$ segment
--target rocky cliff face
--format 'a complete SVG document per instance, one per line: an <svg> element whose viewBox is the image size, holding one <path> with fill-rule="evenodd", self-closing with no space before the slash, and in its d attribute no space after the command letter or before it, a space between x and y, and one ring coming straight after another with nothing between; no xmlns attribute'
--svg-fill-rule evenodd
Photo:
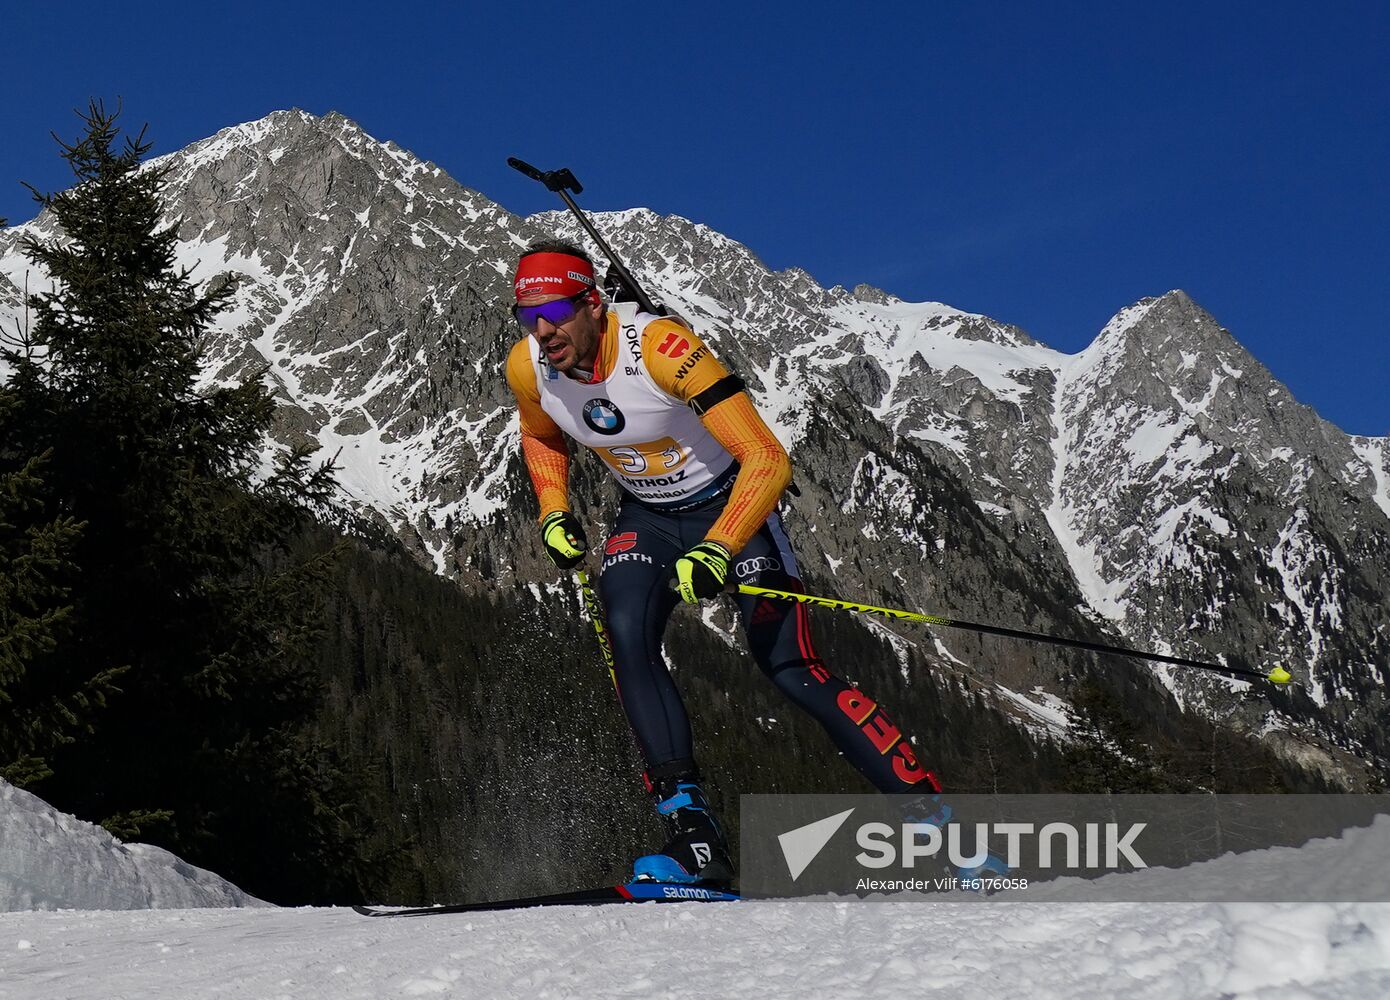
<svg viewBox="0 0 1390 1000"><path fill-rule="evenodd" d="M1184 292L1175 291L1125 307L1078 356L1053 352L1018 329L937 303L907 303L871 287L823 289L800 270L770 271L749 249L701 225L639 209L595 216L595 222L652 294L682 312L741 374L795 460L800 493L789 520L811 583L827 592L1025 628L1066 632L1253 667L1287 666L1303 685L1292 696L1242 705L1242 724L1283 740L1316 738L1366 755L1390 753L1384 670L1390 655L1390 451L1384 438L1351 438L1301 404ZM236 276L236 301L207 342L209 383L261 370L282 404L280 441L312 439L337 456L346 499L390 526L434 569L468 587L533 585L554 578L529 530L534 504L517 456L517 428L500 368L517 331L508 314L510 271L519 247L544 236L581 237L564 212L519 218L393 144L376 142L345 118L286 111L220 133L169 157L169 219L179 219L183 259L198 281ZM1003 640L899 630L944 670L960 671L1016 708L1044 710L1075 658ZM1192 710L1228 712L1240 683L1118 661L1106 669L1133 671ZM0 233L0 320L22 321L22 289L41 285L16 248L21 234L47 228L45 218ZM575 467L575 497L597 536L614 494L593 462Z"/></svg>

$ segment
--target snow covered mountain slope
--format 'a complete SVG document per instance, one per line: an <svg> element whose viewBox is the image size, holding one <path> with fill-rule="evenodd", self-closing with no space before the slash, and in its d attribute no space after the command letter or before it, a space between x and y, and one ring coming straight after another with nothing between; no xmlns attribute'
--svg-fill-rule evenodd
<svg viewBox="0 0 1390 1000"><path fill-rule="evenodd" d="M741 361L755 383L780 387L764 395L803 474L827 476L834 486L808 508L858 514L848 533L817 531L815 542L836 574L862 541L901 544L892 571L905 603L990 610L988 617L1028 621L1031 611L996 593L960 598L969 569L946 566L964 521L982 513L1006 537L1014 562L1036 558L1055 595L1073 594L1079 607L1136 645L1251 666L1296 665L1312 701L1341 728L1357 713L1386 723L1383 668L1390 653L1385 594L1390 586L1390 522L1385 517L1385 438L1350 438L1305 407L1187 295L1177 290L1123 309L1082 353L1067 357L1038 344L1020 330L935 303L906 304L870 288L803 291L804 274L756 272L744 249L727 247L689 224L640 213L617 213L597 218L622 256L648 265L642 276L668 301L711 325L723 353ZM840 431L860 431L871 420L888 432L886 447L864 446L848 479L834 480L837 463L825 461L823 444L805 441L807 420L818 408ZM976 510L954 508L938 520L923 511L924 482L900 466L907 441L965 486ZM698 245L699 294L737 302L734 287L720 288L711 275L731 273L760 293L736 310L720 311L688 297L683 249ZM1208 706L1228 699L1229 683L1159 670L1155 673L1183 703ZM583 234L560 212L535 217L574 240ZM844 582L884 590L871 572ZM1387 744L1376 733L1361 748L1383 752ZM932 601L944 569L953 586ZM848 398L844 416L826 401Z"/></svg>
<svg viewBox="0 0 1390 1000"><path fill-rule="evenodd" d="M656 996L793 998L946 995L962 998L1204 998L1361 1000L1390 992L1390 903L1221 904L983 902L757 902L558 909L373 921L345 909L163 909L111 912L92 908L127 891L124 874L97 861L107 849L104 833L40 807L25 809L68 834L57 838L37 824L5 832L4 851L47 860L33 869L45 879L28 890L37 898L67 900L72 909L0 913L0 1000L192 1000L231 996L312 1000L446 995L495 998ZM1238 885L1263 851L1200 864L1182 872L1148 871L1143 879L1191 877L1208 889L1226 879ZM1280 869L1317 886L1331 873L1318 852L1338 841L1319 841L1291 853L1308 855L1309 865L1281 858ZM164 896L196 907L203 874L171 869ZM0 882L0 909L13 909L19 896ZM1382 827L1347 832L1355 837L1386 836ZM1136 876L1110 875L1099 886Z"/></svg>
<svg viewBox="0 0 1390 1000"><path fill-rule="evenodd" d="M1360 754L1390 755L1390 710L1383 691L1390 639L1390 451L1384 438L1351 438L1302 405L1181 290L1125 307L1078 356L1056 353L1017 328L940 303L907 303L871 287L824 289L802 270L771 271L747 248L701 224L638 209L596 215L595 222L651 291L683 313L741 373L794 457L801 494L789 523L811 585L839 595L1027 628L1082 635L1268 669L1282 663L1305 685L1271 711L1244 710L1244 725L1277 738L1313 731ZM469 588L553 578L527 529L535 505L517 457L517 426L500 368L517 331L507 313L509 273L519 247L542 236L581 237L577 225L561 211L520 218L395 145L374 140L342 116L287 111L221 132L159 161L169 169L169 219L181 218L182 257L199 280L238 275L235 303L207 344L210 382L261 370L282 403L281 440L314 440L338 458L345 495L404 539L425 563ZM955 634L927 641L919 631L902 633L944 671L962 671L986 690L1061 690L1060 680L1077 662L1049 651ZM19 319L26 268L17 239L48 227L46 218L0 233L0 322ZM1239 684L1158 669L1151 676L1189 708L1228 706ZM579 461L573 491L581 515L602 524L613 497L593 463Z"/></svg>
<svg viewBox="0 0 1390 1000"><path fill-rule="evenodd" d="M58 811L39 798L0 779L0 911L35 910L114 910L268 906L215 874L189 864L160 848L143 844L123 844L101 828Z"/></svg>

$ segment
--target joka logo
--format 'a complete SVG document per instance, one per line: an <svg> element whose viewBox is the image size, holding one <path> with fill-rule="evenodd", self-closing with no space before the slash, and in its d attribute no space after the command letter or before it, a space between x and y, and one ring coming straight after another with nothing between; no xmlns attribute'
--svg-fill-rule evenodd
<svg viewBox="0 0 1390 1000"><path fill-rule="evenodd" d="M590 428L600 434L611 435L621 433L625 426L625 418L617 406L607 399L597 398L584 403L583 419Z"/></svg>
<svg viewBox="0 0 1390 1000"><path fill-rule="evenodd" d="M631 550L637 543L637 532L625 532L610 537L605 548L606 555L614 555Z"/></svg>
<svg viewBox="0 0 1390 1000"><path fill-rule="evenodd" d="M853 808L795 829L779 835L778 840L791 877L795 881L815 859L853 812Z"/></svg>

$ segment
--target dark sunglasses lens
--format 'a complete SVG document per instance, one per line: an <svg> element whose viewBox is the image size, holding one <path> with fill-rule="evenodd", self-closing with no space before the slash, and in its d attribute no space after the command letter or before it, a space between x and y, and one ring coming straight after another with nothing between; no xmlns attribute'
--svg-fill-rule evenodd
<svg viewBox="0 0 1390 1000"><path fill-rule="evenodd" d="M538 319L543 317L553 325L559 325L573 318L579 307L579 302L573 298L553 301L534 306L514 306L514 314L517 320L526 330L533 332L537 329Z"/></svg>

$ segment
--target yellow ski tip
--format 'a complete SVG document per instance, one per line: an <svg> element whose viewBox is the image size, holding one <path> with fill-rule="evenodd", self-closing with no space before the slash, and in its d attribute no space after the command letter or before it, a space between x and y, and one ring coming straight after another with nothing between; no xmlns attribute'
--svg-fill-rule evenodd
<svg viewBox="0 0 1390 1000"><path fill-rule="evenodd" d="M1275 684L1282 685L1287 685L1293 680L1292 676L1288 671L1281 667L1276 667L1267 675L1267 679Z"/></svg>

